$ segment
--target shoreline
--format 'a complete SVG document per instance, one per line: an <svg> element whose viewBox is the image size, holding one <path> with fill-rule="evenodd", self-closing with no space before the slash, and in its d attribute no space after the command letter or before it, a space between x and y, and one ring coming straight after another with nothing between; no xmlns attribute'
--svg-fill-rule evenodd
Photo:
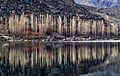
<svg viewBox="0 0 120 76"><path fill-rule="evenodd" d="M6 41L9 42L34 42L47 43L74 43L87 42L120 42L120 40L94 40L82 41L38 41L34 40L22 41L17 40L15 41Z"/></svg>
<svg viewBox="0 0 120 76"><path fill-rule="evenodd" d="M84 37L79 39L75 39L79 37L74 38L76 37L70 37L63 39L59 40L61 39L55 39L57 40L52 39L54 40L48 38L39 40L40 39L15 39L11 37L7 36L1 36L0 41L1 42L32 42L39 43L37 42L42 43L51 43L49 42L56 43L72 43L85 42L120 42L120 39L119 38L115 38L111 39L113 38L109 39L99 39L95 38L97 39L93 38L89 37L90 38L84 38Z"/></svg>

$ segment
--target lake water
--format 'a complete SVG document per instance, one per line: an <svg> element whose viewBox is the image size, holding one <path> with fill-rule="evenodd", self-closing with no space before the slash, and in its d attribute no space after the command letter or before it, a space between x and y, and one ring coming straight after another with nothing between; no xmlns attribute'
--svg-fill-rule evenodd
<svg viewBox="0 0 120 76"><path fill-rule="evenodd" d="M88 42L70 43L71 42L63 43L34 43L30 42L22 43L14 42L16 43L1 43L0 46L0 76L120 76L120 43L108 42L98 42L100 43L94 42Z"/></svg>

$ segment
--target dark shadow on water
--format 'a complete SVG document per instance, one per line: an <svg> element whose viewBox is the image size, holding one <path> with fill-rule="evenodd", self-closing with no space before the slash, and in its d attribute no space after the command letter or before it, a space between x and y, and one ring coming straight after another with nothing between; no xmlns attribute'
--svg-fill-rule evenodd
<svg viewBox="0 0 120 76"><path fill-rule="evenodd" d="M74 76L83 75L89 74L91 76L106 75L115 76L112 74L119 75L120 75L120 73L118 72L120 69L116 67L120 67L119 64L119 53L120 47L119 49L120 43L32 43L28 42L24 43L19 43L15 42L17 43L3 43L0 47L0 76Z"/></svg>

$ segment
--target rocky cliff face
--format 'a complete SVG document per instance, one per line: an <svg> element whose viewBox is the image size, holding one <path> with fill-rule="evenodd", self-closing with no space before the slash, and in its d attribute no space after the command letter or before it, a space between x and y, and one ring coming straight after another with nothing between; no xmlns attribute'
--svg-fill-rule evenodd
<svg viewBox="0 0 120 76"><path fill-rule="evenodd" d="M0 19L0 26L5 28L8 30L8 34L12 36L18 37L31 36L44 37L47 35L51 35L51 33L56 32L66 37L77 36L102 36L100 37L107 36L118 36L117 26L114 22L112 26L109 26L104 18L99 15L90 13L87 9L80 5L75 4L73 0L34 0L28 0L24 1L24 0L19 1L15 0L17 1L0 1L1 8ZM113 30L109 29L113 27L115 27Z"/></svg>

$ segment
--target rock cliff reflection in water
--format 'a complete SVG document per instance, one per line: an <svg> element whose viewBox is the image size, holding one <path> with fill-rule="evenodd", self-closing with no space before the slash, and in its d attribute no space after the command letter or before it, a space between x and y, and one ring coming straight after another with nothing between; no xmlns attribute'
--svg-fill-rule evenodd
<svg viewBox="0 0 120 76"><path fill-rule="evenodd" d="M119 70L120 65L116 65L119 64L119 49L120 44L118 43L10 43L9 45L3 44L0 48L0 76L57 76L65 76L82 75L86 75L86 74L91 76L104 75L109 75L111 76L116 75L120 75Z"/></svg>

